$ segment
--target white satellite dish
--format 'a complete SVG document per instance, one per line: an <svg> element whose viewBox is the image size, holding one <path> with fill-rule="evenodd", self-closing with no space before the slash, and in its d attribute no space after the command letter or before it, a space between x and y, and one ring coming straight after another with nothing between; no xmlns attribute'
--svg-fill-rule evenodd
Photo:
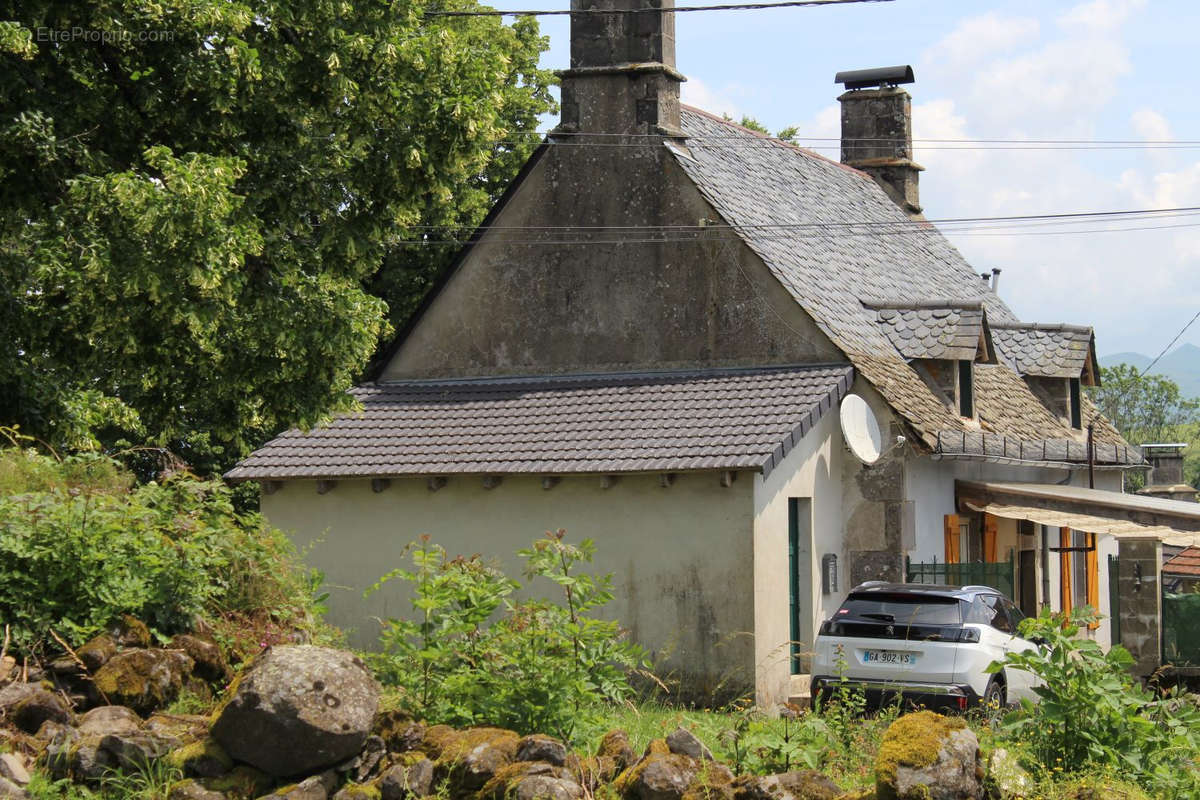
<svg viewBox="0 0 1200 800"><path fill-rule="evenodd" d="M875 463L882 455L882 438L879 426L873 411L861 396L849 393L841 402L840 411L840 423L846 445L859 460L868 465Z"/></svg>

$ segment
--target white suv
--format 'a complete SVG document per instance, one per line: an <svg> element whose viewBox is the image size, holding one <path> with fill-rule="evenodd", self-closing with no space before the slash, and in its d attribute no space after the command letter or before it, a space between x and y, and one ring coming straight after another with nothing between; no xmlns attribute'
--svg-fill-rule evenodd
<svg viewBox="0 0 1200 800"><path fill-rule="evenodd" d="M843 684L865 690L869 701L880 704L898 695L911 702L929 707L947 707L961 710L984 702L1006 705L1024 698L1037 699L1032 691L1035 678L1027 672L1006 668L993 675L985 671L991 662L1002 659L1007 652L1034 649L1036 644L1016 636L1017 625L1024 616L1009 600L992 588L981 586L953 586L867 582L853 589L833 617L823 623L814 644L812 688L813 705Z"/></svg>

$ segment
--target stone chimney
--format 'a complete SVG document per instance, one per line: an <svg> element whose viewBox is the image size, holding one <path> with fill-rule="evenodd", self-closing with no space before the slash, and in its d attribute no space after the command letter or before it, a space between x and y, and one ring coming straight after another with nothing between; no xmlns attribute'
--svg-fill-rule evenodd
<svg viewBox="0 0 1200 800"><path fill-rule="evenodd" d="M912 218L921 219L918 184L919 174L924 168L912 160L912 120L910 95L896 84L913 82L913 74L910 66L838 72L834 82L843 83L847 90L838 98L841 104L841 161L870 175L884 190L892 200Z"/></svg>
<svg viewBox="0 0 1200 800"><path fill-rule="evenodd" d="M1152 443L1140 445L1143 455L1151 466L1145 486L1137 491L1138 494L1175 500L1196 501L1197 490L1184 482L1183 469L1183 449L1187 447L1187 443Z"/></svg>
<svg viewBox="0 0 1200 800"><path fill-rule="evenodd" d="M661 10L674 8L674 0L571 0L571 27L571 68L557 72L561 80L561 122L554 134L648 134L682 138L679 83L687 79L675 69L675 14Z"/></svg>

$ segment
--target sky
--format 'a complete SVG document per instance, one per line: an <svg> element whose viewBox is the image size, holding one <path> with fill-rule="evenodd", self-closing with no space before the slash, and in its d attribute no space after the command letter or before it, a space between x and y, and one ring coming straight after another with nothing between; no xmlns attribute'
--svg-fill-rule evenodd
<svg viewBox="0 0 1200 800"><path fill-rule="evenodd" d="M795 125L801 138L839 136L836 71L911 63L917 81L911 85L915 139L971 139L1200 140L1200 97L1195 76L1200 3L1184 0L1009 0L897 0L844 6L677 14L677 67L689 78L682 88L684 102L715 113L753 117L773 131ZM1199 225L1138 231L1096 232L1117 225L1096 222L1075 227L1092 233L1022 235L960 232L947 235L979 272L1000 268L999 293L1023 321L1094 325L1099 355L1132 350L1156 356L1200 308L1200 216L1142 222L1138 226ZM914 157L922 165L921 202L929 219L1200 206L1200 147L1054 150L923 147L917 143ZM541 17L541 26L551 43L542 66L564 69L569 59L569 23L566 17ZM497 8L563 9L567 0L511 0ZM1178 342L1200 344L1200 320ZM679 6L708 4L710 0L676 0ZM838 158L836 147L818 151Z"/></svg>

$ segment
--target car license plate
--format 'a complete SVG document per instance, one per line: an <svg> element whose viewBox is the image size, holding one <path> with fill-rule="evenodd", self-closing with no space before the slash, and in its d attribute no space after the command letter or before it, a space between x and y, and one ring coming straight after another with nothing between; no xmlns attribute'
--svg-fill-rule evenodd
<svg viewBox="0 0 1200 800"><path fill-rule="evenodd" d="M905 652L878 650L867 650L864 654L864 663L896 664L897 665L911 665L915 663L917 654Z"/></svg>

